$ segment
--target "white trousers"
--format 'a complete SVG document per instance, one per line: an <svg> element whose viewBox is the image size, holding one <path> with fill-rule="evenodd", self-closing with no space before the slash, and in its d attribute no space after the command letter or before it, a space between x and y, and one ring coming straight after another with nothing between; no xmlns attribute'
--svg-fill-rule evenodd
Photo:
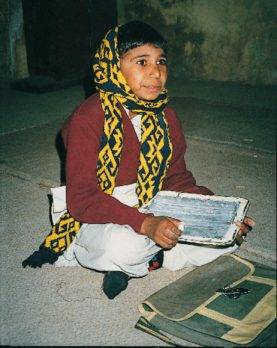
<svg viewBox="0 0 277 348"><path fill-rule="evenodd" d="M140 277L148 274L148 263L151 259L161 248L153 241L147 237L139 234L132 229L129 225L121 225L109 223L107 224L83 224L79 232L71 245L56 262L55 266L80 266L100 271L122 271L133 277ZM211 262L222 254L235 252L237 246L222 248L218 248L199 246L182 243L178 243L174 248L164 251L164 258L163 267L173 271L181 269L185 267L198 266ZM56 222L66 209L65 192L65 187L52 189L53 198L52 213L53 224ZM125 203L128 196L125 191L124 197ZM133 195L132 200L133 205Z"/></svg>

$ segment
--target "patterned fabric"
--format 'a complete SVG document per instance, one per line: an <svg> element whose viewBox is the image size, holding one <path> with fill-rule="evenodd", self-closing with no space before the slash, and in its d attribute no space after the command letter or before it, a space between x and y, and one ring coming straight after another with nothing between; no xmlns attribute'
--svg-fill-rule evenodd
<svg viewBox="0 0 277 348"><path fill-rule="evenodd" d="M96 87L99 90L102 107L104 111L104 132L102 137L97 168L97 175L100 188L106 193L111 195L115 187L123 144L123 134L124 134L120 104L129 110L133 112L141 115L141 148L139 162L136 191L138 198L138 206L142 206L153 198L161 189L172 154L172 145L170 141L168 127L163 110L168 101L167 96L167 90L163 91L155 101L145 101L138 98L132 92L120 70L120 61L117 46L117 39L118 27L109 31L103 40L99 49L95 56L93 67ZM51 232L46 238L43 244L46 247L51 248L54 252L58 252L66 250L81 227L80 223L76 221L66 212L53 227Z"/></svg>
<svg viewBox="0 0 277 348"><path fill-rule="evenodd" d="M75 237L77 232L80 231L81 223L77 221L67 212L62 215L62 216L54 226L49 234L45 239L43 245L47 248L51 249L53 252L58 253L65 251L71 243Z"/></svg>
<svg viewBox="0 0 277 348"><path fill-rule="evenodd" d="M162 249L156 254L155 254L149 262L148 268L149 272L155 270L156 270L162 267L163 263L164 255L164 250Z"/></svg>
<svg viewBox="0 0 277 348"><path fill-rule="evenodd" d="M95 56L95 61L93 66L96 86L100 93L101 102L105 115L104 131L99 158L97 172L101 189L107 193L112 194L114 187L120 160L120 156L123 144L123 136L122 119L119 105L121 104L129 110L133 112L141 115L141 149L139 163L136 192L138 196L139 207L151 200L161 188L172 153L172 146L169 138L168 127L164 115L163 110L167 102L167 93L165 89L155 101L145 101L140 99L132 92L120 70L120 63L117 46L117 37L118 27L108 32Z"/></svg>

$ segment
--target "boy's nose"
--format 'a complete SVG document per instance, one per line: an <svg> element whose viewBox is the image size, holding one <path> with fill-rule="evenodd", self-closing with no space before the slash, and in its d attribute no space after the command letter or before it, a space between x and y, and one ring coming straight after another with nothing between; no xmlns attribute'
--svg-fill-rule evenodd
<svg viewBox="0 0 277 348"><path fill-rule="evenodd" d="M154 64L156 65L151 66L150 71L150 75L149 73L150 77L152 77L159 78L161 75L160 69L158 65Z"/></svg>

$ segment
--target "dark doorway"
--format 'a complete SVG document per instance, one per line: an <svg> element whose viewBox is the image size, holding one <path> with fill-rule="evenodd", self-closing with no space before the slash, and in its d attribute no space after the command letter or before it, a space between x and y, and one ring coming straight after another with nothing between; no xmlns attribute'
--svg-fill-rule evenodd
<svg viewBox="0 0 277 348"><path fill-rule="evenodd" d="M22 0L27 56L28 66L30 75L29 82L36 81L33 85L34 89L40 89L40 92L51 89L51 84L53 89L79 83L86 78L86 82L91 78L85 76L91 74L89 66L90 60L100 39L108 29L117 24L117 13L116 0L32 0ZM38 83L41 79L41 85Z"/></svg>

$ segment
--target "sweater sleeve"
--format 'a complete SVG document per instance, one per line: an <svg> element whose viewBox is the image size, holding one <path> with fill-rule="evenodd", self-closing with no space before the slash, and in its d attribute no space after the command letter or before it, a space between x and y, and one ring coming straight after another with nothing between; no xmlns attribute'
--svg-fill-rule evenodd
<svg viewBox="0 0 277 348"><path fill-rule="evenodd" d="M192 193L211 195L214 193L204 186L198 186L194 177L192 173L187 169L184 156L186 151L186 141L182 130L182 126L176 114L173 110L168 108L167 117L168 119L170 135L173 147L173 153L170 165L168 169L166 177L163 184L163 190Z"/></svg>
<svg viewBox="0 0 277 348"><path fill-rule="evenodd" d="M139 232L143 221L148 214L140 213L137 208L127 206L119 201L115 198L103 192L99 187L96 172L99 144L103 126L103 119L87 110L89 108L79 108L71 118L66 127L66 146L67 150L66 161L66 186L67 204L68 210L73 217L82 223L101 224L107 223L126 224L131 226L135 231Z"/></svg>

